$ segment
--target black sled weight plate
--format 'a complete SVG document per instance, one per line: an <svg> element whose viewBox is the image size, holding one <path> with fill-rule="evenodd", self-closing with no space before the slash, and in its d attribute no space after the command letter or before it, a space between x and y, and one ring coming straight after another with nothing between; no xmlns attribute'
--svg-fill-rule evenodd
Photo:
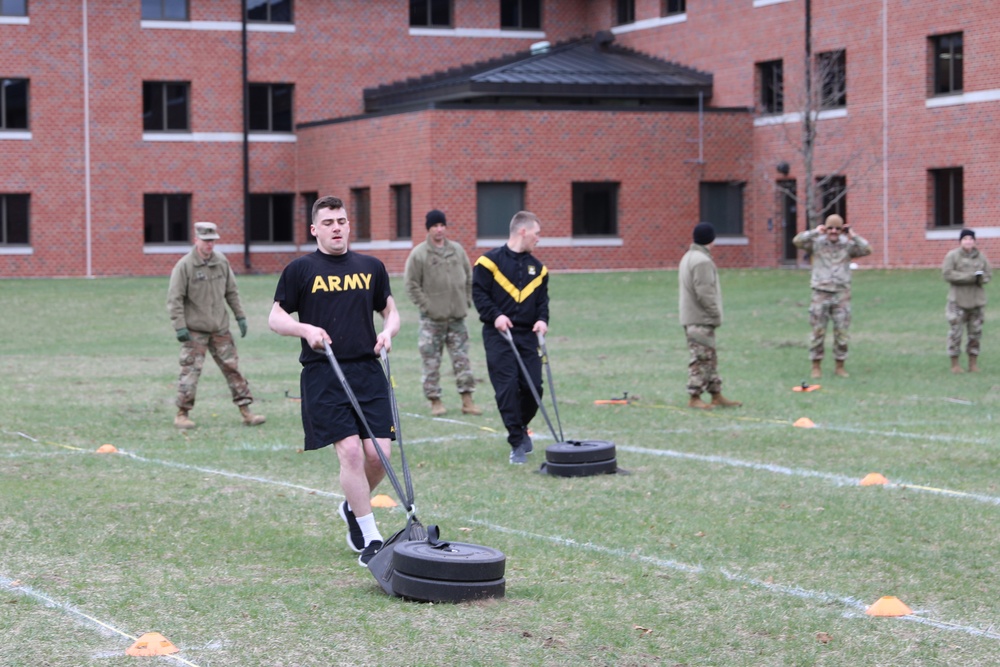
<svg viewBox="0 0 1000 667"><path fill-rule="evenodd" d="M404 574L423 579L452 582L484 582L502 579L505 571L505 555L498 550L486 546L455 542L433 545L425 541L420 542L413 541L399 543L395 548L393 555L393 565L396 576ZM400 593L394 582L395 593Z"/></svg>
<svg viewBox="0 0 1000 667"><path fill-rule="evenodd" d="M599 440L571 440L554 444L546 447L546 460L551 463L564 464L587 463L614 459L616 455L614 442Z"/></svg>
<svg viewBox="0 0 1000 667"><path fill-rule="evenodd" d="M542 471L550 475L564 477L574 477L589 476L601 474L613 474L617 472L617 460L613 458L609 460L602 461L579 463L557 463L547 462L542 465Z"/></svg>
<svg viewBox="0 0 1000 667"><path fill-rule="evenodd" d="M479 599L503 597L505 592L505 578L488 581L447 581L417 577L400 572L396 572L394 576L394 591L396 595L406 598L429 602L460 602Z"/></svg>

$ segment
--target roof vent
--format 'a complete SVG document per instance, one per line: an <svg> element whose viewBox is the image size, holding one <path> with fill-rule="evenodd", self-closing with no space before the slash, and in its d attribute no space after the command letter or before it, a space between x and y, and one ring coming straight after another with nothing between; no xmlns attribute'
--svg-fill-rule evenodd
<svg viewBox="0 0 1000 667"><path fill-rule="evenodd" d="M598 31L593 38L594 47L599 50L606 50L615 39L615 37L613 33L609 31Z"/></svg>
<svg viewBox="0 0 1000 667"><path fill-rule="evenodd" d="M551 46L549 41L542 41L534 43L530 47L530 51L532 55L536 55L548 52Z"/></svg>

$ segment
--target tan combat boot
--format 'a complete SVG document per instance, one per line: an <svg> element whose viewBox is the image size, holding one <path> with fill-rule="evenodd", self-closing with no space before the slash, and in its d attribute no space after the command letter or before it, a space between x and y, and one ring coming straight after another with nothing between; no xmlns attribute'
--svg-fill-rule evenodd
<svg viewBox="0 0 1000 667"><path fill-rule="evenodd" d="M845 378L849 377L849 373L845 370L844 365L845 364L844 360L837 360L835 368L835 375L840 377Z"/></svg>
<svg viewBox="0 0 1000 667"><path fill-rule="evenodd" d="M691 408L705 410L712 410L713 406L709 404L705 403L701 400L700 396L691 396L689 402L688 407Z"/></svg>
<svg viewBox="0 0 1000 667"><path fill-rule="evenodd" d="M472 394L471 392L461 393L462 401L462 411L464 414L477 415L481 415L483 410L474 404Z"/></svg>
<svg viewBox="0 0 1000 667"><path fill-rule="evenodd" d="M445 415L447 411L445 407L441 402L440 398L430 398L431 404L431 416L441 416Z"/></svg>
<svg viewBox="0 0 1000 667"><path fill-rule="evenodd" d="M196 424L188 417L188 410L180 408L174 420L174 426L179 429L190 429L195 428Z"/></svg>
<svg viewBox="0 0 1000 667"><path fill-rule="evenodd" d="M738 407L742 406L742 402L727 399L720 393L713 393L711 404L712 406L727 407Z"/></svg>
<svg viewBox="0 0 1000 667"><path fill-rule="evenodd" d="M821 364L821 360L812 360L811 378L817 379L822 377Z"/></svg>
<svg viewBox="0 0 1000 667"><path fill-rule="evenodd" d="M960 374L964 372L960 365L958 356L954 356L950 358L951 360L951 372L955 374ZM971 366L971 358L970 360L970 368Z"/></svg>
<svg viewBox="0 0 1000 667"><path fill-rule="evenodd" d="M969 372L977 372L979 371L977 363L977 355L969 355L969 369L968 367Z"/></svg>
<svg viewBox="0 0 1000 667"><path fill-rule="evenodd" d="M247 426L255 426L260 425L266 422L266 418L261 415L257 415L253 414L248 406L244 405L239 407L243 420L243 424Z"/></svg>

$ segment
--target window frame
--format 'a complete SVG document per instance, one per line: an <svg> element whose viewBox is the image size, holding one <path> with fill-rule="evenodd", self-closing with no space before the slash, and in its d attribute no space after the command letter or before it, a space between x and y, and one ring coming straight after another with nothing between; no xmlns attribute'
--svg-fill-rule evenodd
<svg viewBox="0 0 1000 667"><path fill-rule="evenodd" d="M0 130L30 130L30 79L9 77L0 79ZM12 125L10 118L12 114L11 107L11 92L14 85L23 82L23 108L21 112L23 116L23 125Z"/></svg>
<svg viewBox="0 0 1000 667"><path fill-rule="evenodd" d="M928 174L930 182L930 223L931 229L956 229L964 227L964 166L929 169ZM946 197L950 200L947 206L942 206L942 200ZM946 217L949 222L941 224Z"/></svg>
<svg viewBox="0 0 1000 667"><path fill-rule="evenodd" d="M768 115L779 115L784 113L783 60L779 59L756 63L758 86L757 102L761 114Z"/></svg>
<svg viewBox="0 0 1000 667"><path fill-rule="evenodd" d="M822 224L826 217L833 214L840 215L846 226L848 222L847 197L848 191L847 176L840 174L815 176L815 186L816 200L819 206L819 212L818 223Z"/></svg>
<svg viewBox="0 0 1000 667"><path fill-rule="evenodd" d="M28 17L28 0L22 0L22 9L21 13L8 13L3 11L3 5L4 4L0 3L0 16L19 17Z"/></svg>
<svg viewBox="0 0 1000 667"><path fill-rule="evenodd" d="M830 109L847 108L847 76L846 49L839 49L815 54L815 66L819 85L818 89L820 94L819 109Z"/></svg>
<svg viewBox="0 0 1000 667"><path fill-rule="evenodd" d="M267 18L257 18L250 16L257 7L251 8L248 1L246 4L246 19L248 23L267 24L294 24L294 11L293 0L263 0L262 4L266 9ZM273 16L274 10L273 6L277 4L287 4L288 10L288 19L275 19Z"/></svg>
<svg viewBox="0 0 1000 667"><path fill-rule="evenodd" d="M31 208L30 193L0 193L0 247L23 247L31 245ZM11 199L23 204L23 220L19 222L23 225L23 240L11 241L11 225L20 221L11 222Z"/></svg>
<svg viewBox="0 0 1000 667"><path fill-rule="evenodd" d="M500 12L500 30L542 30L542 0L500 0L499 6ZM505 23L506 14L513 11L517 17L510 23ZM526 17L525 5L529 5L528 11L534 13L533 21Z"/></svg>
<svg viewBox="0 0 1000 667"><path fill-rule="evenodd" d="M302 203L304 204L305 220L305 237L307 242L315 242L316 238L311 232L312 220L312 208L314 204L319 198L319 193L316 191L301 192Z"/></svg>
<svg viewBox="0 0 1000 667"><path fill-rule="evenodd" d="M190 132L191 90L191 82L181 81L143 81L143 109L142 113L143 121L143 132ZM170 127L171 115L170 111L171 99L168 86L176 86L183 91L184 107L183 111L184 119L183 127ZM150 127L147 121L147 115L153 112L147 108L147 102L151 105L157 100L146 100L152 96L154 86L160 87L160 103L162 107L159 112L162 127ZM155 114L151 120L156 120Z"/></svg>
<svg viewBox="0 0 1000 667"><path fill-rule="evenodd" d="M163 245L186 244L191 242L191 213L192 195L188 193L143 193L143 245ZM151 222L158 227L163 239L151 238ZM154 213L158 214L159 220L150 220ZM174 216L180 212L180 221L175 221ZM176 206L182 206L182 211L177 210Z"/></svg>
<svg viewBox="0 0 1000 667"><path fill-rule="evenodd" d="M367 242L372 240L371 217L371 187L365 186L350 189L351 223L353 240Z"/></svg>
<svg viewBox="0 0 1000 667"><path fill-rule="evenodd" d="M392 214L395 225L395 238L400 240L407 239L412 239L413 234L412 225L412 189L411 184L396 184L391 186L392 196Z"/></svg>
<svg viewBox="0 0 1000 667"><path fill-rule="evenodd" d="M249 194L250 218L249 230L247 242L254 244L285 244L294 242L295 213L295 193L281 192L272 193L253 193ZM266 220L262 220L261 211L266 206ZM266 226L266 234L260 234L262 226ZM281 211L276 204L283 204Z"/></svg>
<svg viewBox="0 0 1000 667"><path fill-rule="evenodd" d="M630 24L636 22L635 0L616 0L615 6L614 23L617 26Z"/></svg>
<svg viewBox="0 0 1000 667"><path fill-rule="evenodd" d="M712 223L718 237L745 237L745 210L746 205L745 190L747 183L742 181L699 181L699 221ZM723 205L725 215L737 214L735 220L724 219L720 220L716 217L714 207L710 205L718 199L719 192L723 192L726 200ZM739 206L733 207L731 199L735 199Z"/></svg>
<svg viewBox="0 0 1000 667"><path fill-rule="evenodd" d="M141 20L166 21L190 21L190 6L188 0L141 0L140 5L140 10ZM167 5L171 5L175 6L178 4L183 4L183 17L168 16ZM158 16L146 15L147 4L155 4L159 5Z"/></svg>
<svg viewBox="0 0 1000 667"><path fill-rule="evenodd" d="M409 7L409 27L437 28L449 28L453 27L454 8L451 0L410 0ZM447 22L441 23L439 13L445 9L447 13ZM417 16L422 10L423 16Z"/></svg>
<svg viewBox="0 0 1000 667"><path fill-rule="evenodd" d="M686 13L686 0L662 0L661 7L661 17L677 15Z"/></svg>
<svg viewBox="0 0 1000 667"><path fill-rule="evenodd" d="M953 32L930 37L931 45L931 63L930 74L931 96L962 94L964 90L964 32ZM943 72L942 65L944 61L948 62L947 72Z"/></svg>
<svg viewBox="0 0 1000 667"><path fill-rule="evenodd" d="M572 188L572 237L577 238L599 238L618 237L619 233L618 207L621 182L613 181L576 181L571 184ZM598 212L605 214L603 229L596 231L588 229L591 223L595 222L593 208L587 208L594 203L594 196L607 198L606 211Z"/></svg>
<svg viewBox="0 0 1000 667"><path fill-rule="evenodd" d="M284 83L248 83L248 102L249 106L248 121L248 128L250 132L272 133L292 133L294 129L294 84ZM287 123L281 123L282 127L278 128L278 119L285 109L276 110L276 91L279 87L287 92ZM259 94L262 90L266 95L266 111L262 114L256 106L258 102L254 100L255 93ZM255 126L256 117L266 115L267 127Z"/></svg>
<svg viewBox="0 0 1000 667"><path fill-rule="evenodd" d="M509 224L515 213L522 210L526 210L527 183L523 181L477 181L476 186L476 230L477 238L490 239L509 239ZM517 200L517 205L513 207L509 206L507 201L500 201L504 199ZM500 208L514 208L508 212Z"/></svg>

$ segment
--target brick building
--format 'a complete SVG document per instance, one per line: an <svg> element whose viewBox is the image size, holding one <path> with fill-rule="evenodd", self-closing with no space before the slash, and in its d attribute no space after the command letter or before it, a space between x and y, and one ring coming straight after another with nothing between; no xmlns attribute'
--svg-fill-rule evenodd
<svg viewBox="0 0 1000 667"><path fill-rule="evenodd" d="M835 209L874 245L868 266L936 266L957 241L958 227L974 227L986 254L1000 256L994 181L1000 164L1000 41L1000 4L987 0L581 0L246 0L247 10L231 0L3 0L0 17L0 276L165 275L189 245L194 220L215 220L223 236L220 246L238 271L273 272L314 245L308 237L306 209L316 195L335 194L348 201L359 249L378 255L398 273L411 246L423 238L423 213L433 207L447 211L452 235L475 256L503 240L503 219L520 206L538 213L543 223L542 257L553 270L676 267L697 221L709 219L721 230L716 254L722 266L776 266L796 260L788 240L807 225L806 199L817 201L813 218Z"/></svg>

